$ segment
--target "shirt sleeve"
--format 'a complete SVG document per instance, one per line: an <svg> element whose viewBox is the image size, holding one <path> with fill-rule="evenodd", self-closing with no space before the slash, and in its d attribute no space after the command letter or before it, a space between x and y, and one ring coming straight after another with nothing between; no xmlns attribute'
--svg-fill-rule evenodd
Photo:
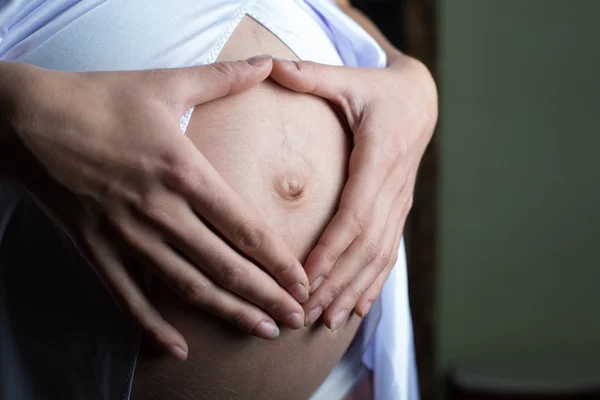
<svg viewBox="0 0 600 400"><path fill-rule="evenodd" d="M6 54L26 31L19 28L20 22L26 20L26 16L31 14L35 9L39 7L43 0L0 0L0 60L7 60Z"/></svg>
<svg viewBox="0 0 600 400"><path fill-rule="evenodd" d="M50 1L42 0L0 0L0 60L9 61L21 61L34 51L41 44L57 32L90 10L107 1L108 0L54 0Z"/></svg>

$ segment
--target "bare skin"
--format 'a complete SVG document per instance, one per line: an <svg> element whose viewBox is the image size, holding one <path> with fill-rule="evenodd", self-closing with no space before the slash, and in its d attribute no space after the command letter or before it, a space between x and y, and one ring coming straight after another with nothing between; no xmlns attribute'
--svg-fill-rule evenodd
<svg viewBox="0 0 600 400"><path fill-rule="evenodd" d="M304 261L335 212L346 177L350 139L335 111L324 101L313 96L291 92L270 82L265 82L246 92L209 103L194 111L187 135L231 187L258 210L263 218L276 230L300 261ZM355 315L333 333L322 324L294 331L282 328L281 336L275 341L267 341L241 334L230 326L185 304L160 283L153 285L151 298L163 316L182 333L189 345L188 360L181 364L173 362L147 341L140 351L133 388L133 399L276 399L307 399L335 366L349 345L360 324L360 318ZM278 39L256 22L246 16L220 54L219 60L238 59L257 54L268 53L276 57L296 59L295 55Z"/></svg>
<svg viewBox="0 0 600 400"><path fill-rule="evenodd" d="M324 322L333 330L339 327L336 321L335 315L340 312L335 310L343 309L347 311L356 305L355 311L361 315L364 315L368 309L372 299L378 295L382 285L394 262L387 263L382 261L377 262L377 268L370 268L369 274L360 274L357 285L348 286L349 281L355 277L357 271L362 266L358 262L350 263L347 262L348 260L357 259L359 258L351 257L350 251L347 258L341 257L337 260L338 257L323 257L328 253L322 250L325 249L329 246L333 249L338 249L338 255L342 254L342 252L349 244L354 242L354 238L359 234L363 234L364 238L369 238L370 229L363 229L363 227L367 227L367 222L370 222L370 213L364 212L346 212L345 220L350 222L355 225L358 221L358 227L361 229L354 229L351 235L342 235L340 240L332 241L321 239L320 246L317 246L319 250L317 257L313 257L313 260L319 261L318 263L314 261L307 263L309 267L308 269L310 276L310 280L312 284L312 290L316 292L319 285L316 281L319 274L328 272L331 268L333 263L340 264L340 266L332 269L334 273L328 278L329 284L327 285L322 285L321 290L314 295L310 302L306 302L305 306L307 313L307 318L306 323L310 323L313 321L311 315L319 316L311 311L315 304L321 303L321 307L327 307L336 296L340 293L343 288L344 292L342 296L343 299L332 304L324 315ZM123 279L129 277L113 273L108 275L111 279L108 286L116 293L117 300L125 310L132 314L145 330L147 332L154 336L157 341L162 342L162 345L167 348L173 348L178 346L179 351L174 353L175 356L181 358L185 358L187 350L187 345L179 335L167 326L165 326L165 322L154 311L144 299L140 297L136 287L134 287L128 279ZM370 79L372 74L374 78L376 73L364 72L365 75L363 76L363 71L357 72L349 72L347 75L349 78L352 74L360 75L362 77L369 77L368 81L371 83L380 83L380 85L370 84L370 88L377 86L387 89L379 93L375 93L375 95L371 96L373 93L366 92L354 89L360 88L360 85L351 85L353 90L350 90L347 84L350 80L346 79L346 76L342 75L341 68L338 75L338 70L330 70L332 76L338 76L338 80L330 80L326 82L322 82L318 85L311 84L310 86L318 87L326 90L317 91L306 89L307 85L298 85L298 78L290 79L287 85L283 84L281 79L275 79L289 88L295 90L312 92L314 94L328 98L335 102L335 98L332 100L330 94L336 90L331 91L329 86L336 87L336 81L344 81L344 95L351 97L351 100L356 97L359 99L363 99L363 103L370 105L387 105L389 108L372 106L371 109L378 110L385 110L390 109L395 111L394 104L399 103L397 98L393 98L394 101L388 101L388 97L383 94L412 93L412 90L389 90L389 83L393 81L398 81L402 74L399 73L395 75L393 80L391 79L392 75L387 73L390 77L384 76L385 72L377 73L377 77L382 79ZM108 88L107 93L112 95L115 87L124 87L130 89L134 87L146 88L148 85L143 84L139 85L133 85L121 84L130 81L139 81L142 79L137 79L144 75L147 77L154 74L150 73L143 73L137 72L129 74L130 77L135 79L120 79L120 75L126 75L124 74L81 74L81 78L73 79L73 74L66 74L54 73L52 74L58 83L62 82L64 85L58 85L62 88L72 86L75 90L71 94L84 94L88 91L96 94L99 90L87 90L89 89ZM394 226L401 225L404 223L396 224L392 221L398 220L403 222L406 213L410 207L410 202L412 190L411 188L413 179L408 179L408 183L405 190L402 192L406 192L399 201L395 201L392 205L386 203L385 207L376 207L384 210L389 208L389 206L393 206L393 208L402 211L397 213L398 215L390 214L391 223L382 224L386 218L383 218L374 225L386 225L386 231L393 232L385 237L393 237ZM358 115L363 117L367 123L363 124L358 128L362 127L365 132L378 132L382 135L388 135L389 127L399 126L389 121L387 128L373 130L369 129L376 123L376 126L379 126L379 122L386 121L388 119L381 116L393 115L389 112L382 112L372 115L366 114L360 110L342 110L349 121ZM220 317L235 321L241 324L243 328L247 331L257 327L261 320L266 315L258 315L257 310L251 313L246 309L245 313L239 312L231 312L235 308L229 307L228 309L229 313L224 313L224 309L212 310ZM14 121L21 121L21 125L14 128L17 130L30 130L37 131L44 130L51 131L46 124L42 129L34 123L30 122L31 120L44 122L44 118L25 118L21 116ZM54 168L48 168L52 176L61 183L68 185L72 185L73 184L72 180L66 179L72 174L64 173L64 169L68 172L74 172L65 167L65 168L61 169L63 165L59 163L59 166L54 165ZM162 149L168 148L170 151L165 153L167 153L171 155L175 153L179 154L178 158L167 157L167 160L182 160L187 158L183 156L183 152L182 150L183 146L180 142L178 144L177 152L171 148L177 148L177 146L172 145L179 139L169 137L162 146L156 146ZM154 245L157 241L155 240L151 240L144 243L151 243L152 250L154 250L154 253L150 252L151 261L158 261L159 267L172 264L162 259L164 253L160 247L160 249ZM109 255L110 251L105 251L104 253L100 252L104 258L97 257L96 264L114 265L120 263L119 257L113 257L114 253ZM311 80L313 81L324 78L327 74L325 74L326 70L320 67L318 69L313 67L309 68L302 68L298 67L297 69L303 71L313 71L307 75L312 75ZM52 151L46 151L45 146L37 147L28 142L30 146L29 150L33 152L37 158L43 161L48 161L43 156L47 156ZM56 217L61 221L58 222L66 223L74 221L73 225L81 226L83 220L73 217L72 212L70 212L68 216L63 216L58 213L54 213ZM331 225L338 228L334 229L330 229L328 228L323 237L330 238L338 235L332 234L340 231L340 227L348 226L347 222L343 224L339 222L345 218L339 218ZM416 165L418 165L419 155L420 151L423 146L413 146L416 150L409 148L409 153L413 153L417 155L410 158L409 162L410 170L414 170ZM119 159L120 152L115 150L127 149L122 140L119 144L116 140L109 146L105 146L112 151L106 152L116 156L115 158ZM204 300L199 302L197 296L192 296L192 302L199 303L206 308L210 310L219 302L215 300L217 296L211 297L210 302L205 298L201 299ZM283 192L289 192L289 187L297 187L293 190L296 192L293 196L294 200L298 198L298 192L297 188L302 187L301 182L296 179L291 179L284 178L284 181L287 181L287 187ZM147 96L148 92L152 92L154 91L148 91L144 92L143 90L138 91L124 90L123 93L133 93L138 94L139 99L132 95L131 98L126 98L126 100L136 99L136 105L140 99L146 99L153 96ZM55 117L61 113L57 112L53 113L51 111L56 111L52 108L48 111L50 111L50 119L53 123L50 127L58 126L58 128L64 128L66 124L59 124L55 122L64 122L62 118L57 118ZM370 179L370 186L377 186L381 183L382 179L381 177L390 172L390 168L382 168L379 170L378 179ZM51 193L55 198L41 198L48 204L61 204L65 202L56 201L59 197L56 190L47 190L43 193ZM198 295L196 289L202 289L203 286L196 284L192 286L180 284L178 289L195 289L183 294ZM167 82L167 79L158 79L163 81L163 85L157 85L163 90L155 90L154 92L159 93L169 92L167 89L171 87L168 83L174 83L173 79ZM167 96L171 100L168 104L177 106L177 112L183 110L183 105L190 105L193 103L177 101L173 103L173 97ZM274 302L272 301L267 304L265 304L264 298L260 297L257 306L266 309L268 305L279 304L283 304L283 302ZM291 299L287 298L286 308L295 308L294 312L298 312L303 315L302 309L298 309L297 304L292 304ZM184 87L192 86L190 81L182 80L180 78L180 82L186 82L176 89L180 92L185 92ZM234 275L221 274L217 273L221 278L227 278L224 283L219 280L217 284L229 283L233 282L230 278ZM31 86L35 86L35 92L39 92L39 89L47 89L46 92L53 92L52 87L49 88L48 85L42 85L38 86L29 84ZM280 315L273 315L277 318L278 322L286 322L286 316L290 315L289 311ZM357 241L357 245L352 247L364 247L365 244L378 243L367 240ZM163 78L168 74L163 72L152 77L153 79L145 79L149 82L140 82L143 83L147 83L162 77ZM283 264L285 265L292 265L295 267L288 269L295 271L301 270L299 263L291 262ZM240 49L239 55L247 53L256 54L248 50L252 49L252 46L247 46ZM381 257L372 257L378 260L387 260L390 254L390 253L384 250ZM286 288L292 287L294 286L288 284L293 281L286 278L285 282L278 280L278 282ZM113 202L110 205L105 202L99 202L102 204L110 211L109 214L113 216L114 207L111 207ZM377 143L385 149L394 149L394 147L387 146L381 139L381 136ZM123 110L122 103L118 102L119 107L114 107L113 114L121 115L117 111ZM304 287L305 283L305 278L296 272L294 277L304 281L299 284ZM73 101L73 105L77 105L84 108L90 105L85 102L77 102ZM172 217L172 204L169 204L169 212L163 213L159 213L161 216L166 215ZM290 290L290 292L294 292L294 297L304 297L305 293L303 289L301 293ZM252 297L247 291L243 294L236 290L233 290L233 292L244 297ZM355 202L364 203L361 197L355 197L347 194L343 197L350 197L356 199ZM246 290L251 281L250 279L246 282L242 282L238 280L234 283L241 283ZM352 126L353 133L358 137L361 136L357 126ZM51 134L47 137L63 137L60 135L52 135L52 133L61 132L65 129L56 129L56 132L48 132ZM276 273L280 268L281 262L277 262L272 265ZM155 110L160 107L155 107L148 114L154 117L159 114ZM384 190L385 197L382 195L378 197L382 197L391 198L388 192L395 192L391 190ZM183 170L176 165L174 169L180 172L190 172L188 168ZM368 193L372 197L374 193L379 191L369 190L362 190L363 193ZM176 228L178 236L184 236L188 238L195 235L189 235L187 231L185 235L183 235ZM252 254L250 254L251 259L255 260L259 263L266 264ZM369 201L367 204L367 208L379 204L374 201ZM390 242L389 246L383 246L387 248L394 248L393 244L393 240L386 240L385 243ZM116 174L109 174L109 182L114 182ZM30 74L15 74L15 76L27 76L36 75L35 71ZM299 225L309 219L305 218L301 218L297 221ZM103 242L99 244L93 250L98 250L103 244L106 248L106 243ZM360 249L352 249L351 253L356 254L361 253ZM191 174L180 174L175 176L188 178ZM357 170L366 171L370 171L369 169L363 166L363 168L354 168ZM0 169L5 169L3 167L13 165L10 163L3 163ZM171 287L179 285L173 283L180 283L185 280L181 279L177 282L172 282ZM156 201L150 205L160 205L165 206L164 202L157 203ZM369 254L374 255L378 255L379 251L369 251ZM348 100L343 96L335 95L337 99ZM191 180L189 179L185 181L186 185L191 182L199 182L196 180ZM364 216L364 218L357 219L347 218L349 217ZM70 118L73 114L78 115L77 111L67 114ZM114 193L107 197L110 200L114 200ZM55 211L60 207L51 207L50 212ZM367 288L371 284L372 284L371 288L365 293L363 288ZM152 208L148 211L165 211L150 207ZM275 308L272 310L268 310L273 314L277 314ZM285 54L277 54L273 52L276 56L285 57ZM151 199L156 200L161 200L163 199L155 196ZM131 230L120 229L126 233L131 233ZM114 99L115 96L107 96L107 100ZM171 188L171 179L167 179L169 184L167 187ZM400 153L401 156L405 155L404 152L397 151L393 153ZM296 252L297 256L306 257L301 253ZM25 109L39 109L35 107L25 107ZM33 113L33 117L43 117L43 115L37 115ZM141 141L148 145L149 141L145 139ZM156 160L156 157L150 157L146 160ZM349 210L354 209L351 207L344 207L345 210ZM266 209L262 211L264 215L270 210ZM60 101L55 103L62 107L62 102ZM118 225L121 228L131 228L131 227ZM288 59L294 59L294 56L288 55ZM80 98L83 96L73 96L69 98ZM115 133L123 130L121 129L114 129ZM21 132L21 139L27 136ZM179 167L188 165L184 163L180 163ZM172 224L177 226L178 229L183 224ZM101 107L98 107L99 111L106 111ZM81 129L81 131L89 132L89 129ZM39 140L33 140L34 144L38 144ZM212 223L214 227L215 223L209 219L208 223ZM263 291L254 289L256 293L260 293ZM404 118L395 118L402 121L406 121ZM150 124L154 129L156 128L156 124ZM140 182L140 179L133 179L132 181ZM173 125L171 131L175 131L175 125ZM76 180L75 178L76 184L80 184L82 182ZM238 206L235 211L240 212L240 208ZM283 258L290 259L291 254ZM290 113L297 113L296 108ZM9 81L12 79L6 79L6 73L4 81ZM355 102L347 102L345 103L361 104ZM281 188L279 188L277 193L281 194ZM195 218L188 218L185 220L190 221ZM401 89L403 85L395 85ZM412 108L420 110L420 107L412 107ZM391 225L391 229L387 229L387 225ZM48 80L41 79L40 81L48 82ZM276 220L276 222L282 223L282 220ZM401 229L396 228L396 230L401 233ZM158 288L154 293L160 293ZM346 327L345 322L340 326ZM152 216L156 217L156 212L149 214L155 214ZM98 114L102 115L107 114L99 112ZM121 121L117 118L114 118L115 121ZM416 118L407 118L411 121ZM79 179L82 176L75 174ZM410 81L417 81L413 79L407 79ZM161 118L156 118L151 120L154 121ZM417 143L422 143L425 141L421 140ZM7 148L10 146L5 146L3 142L3 147ZM59 106L57 111L62 111ZM10 159L10 157L5 157L5 160ZM396 243L398 242L399 236L397 236ZM372 248L367 246L367 251ZM228 285L224 285L226 289L231 289L226 286ZM9 73L12 67L8 67ZM86 144L89 142L86 136ZM346 192L352 192L349 188ZM189 217L195 217L191 213ZM122 273L121 268L117 272ZM351 269L354 273L348 273ZM9 176L12 171L8 170ZM218 223L215 227L220 228ZM252 313L252 318L246 318L251 315ZM360 79L357 81L364 81L364 79ZM46 98L43 96L39 96L39 98ZM2 117L6 116L4 111ZM336 244L336 246L332 246L331 243ZM75 85L71 84L74 82L78 84ZM18 152L11 152L16 155ZM115 272L114 269L108 272ZM425 129L426 133L430 129ZM226 238L231 240L231 236ZM106 120L112 120L114 119L109 118ZM193 104L198 104L198 102L194 102ZM411 143L409 140L408 142L409 146ZM22 157L17 157L18 159L22 159ZM50 161L46 164L52 164ZM243 310L238 307L237 310ZM116 96L118 97L123 98L123 96ZM196 174L193 176L200 175L202 174ZM90 224L84 224L83 225L87 226ZM280 230L278 233L283 234ZM213 268L212 273L216 270ZM277 336L275 335L266 335L269 336ZM228 69L224 69L225 73ZM12 82L10 86L14 86ZM400 100L402 100L402 96L400 96ZM15 115L19 115L18 111ZM129 115L127 112L123 114ZM69 127L73 127L72 123ZM98 135L90 135L93 137ZM408 157L401 157L404 158L409 159ZM407 180L402 180L400 181L404 182ZM293 182L293 186L289 184ZM196 185L193 189L197 189ZM303 189L301 193L305 193ZM395 206L397 202L399 206ZM285 220L285 222L289 222L289 220ZM122 265L118 265L119 269ZM177 286L174 290L178 290ZM289 76L296 76L294 71L294 75ZM414 130L419 132L419 129ZM130 137L135 138L135 135ZM120 169L125 171L125 168ZM173 218L170 218L171 223ZM258 333L253 330L253 333ZM123 128L118 126L117 126L117 128ZM401 148L401 146L397 146L396 147ZM352 171L351 172L351 176L353 176ZM86 185L79 185L78 187ZM71 189L73 187L67 186ZM238 187L235 189L239 191ZM224 290L220 288L221 292ZM239 88L234 91L240 90ZM97 107L98 104L94 103ZM419 128L420 124L416 127ZM44 181L47 182L48 178ZM374 89L372 92L376 92ZM23 121L29 121L26 123ZM414 126L410 124L406 125ZM84 128L90 128L88 126ZM113 139L112 137L107 139ZM135 142L135 139L131 140ZM7 151L6 153L12 153ZM136 177L139 177L139 173ZM371 197L369 200L373 200ZM285 243L289 244L289 241ZM156 260L153 257L156 256ZM187 186L184 187L189 189ZM198 212L197 208L195 211ZM13 102L18 103L18 101ZM72 210L67 207L67 209ZM68 231L69 226L67 226ZM77 231L77 229L72 230ZM123 284L124 281L126 285ZM103 106L104 104L99 105Z"/></svg>
<svg viewBox="0 0 600 400"><path fill-rule="evenodd" d="M145 270L153 272L190 303L203 310L230 321L260 337L274 339L280 334L272 318L293 328L302 328L303 309L298 302L308 297L307 278L301 264L281 239L234 190L230 188L188 138L181 134L179 122L186 109L249 88L265 80L272 69L272 60L270 56L251 60L212 64L190 68L77 73L45 69L22 63L0 62L0 179L7 179L25 188L72 241L96 273L122 310L132 317L146 333L177 359L186 360L187 344L179 332L160 316L129 271L130 258L141 261ZM208 296L198 288L219 284ZM244 281L230 279L241 272L249 277ZM213 233L208 226L215 228L220 234Z"/></svg>

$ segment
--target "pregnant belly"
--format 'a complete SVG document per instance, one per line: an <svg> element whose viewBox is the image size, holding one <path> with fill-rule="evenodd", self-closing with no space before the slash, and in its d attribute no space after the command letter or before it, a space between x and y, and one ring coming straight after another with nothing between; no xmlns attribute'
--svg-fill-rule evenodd
<svg viewBox="0 0 600 400"><path fill-rule="evenodd" d="M187 133L189 138L231 186L261 214L280 235L301 261L305 259L336 210L340 194L345 182L350 146L349 136L334 110L324 101L315 97L291 92L270 82L264 82L251 90L198 107L193 113ZM361 321L355 316L342 328L332 333L321 324L297 331L283 329L280 338L274 341L266 341L240 333L230 325L185 304L161 284L155 281L152 291L153 300L163 316L182 332L189 345L188 362L180 364L172 362L146 343L142 346L134 381L133 398L204 399L307 399L333 368L349 345ZM240 24L221 54L220 59L239 59L258 54L266 53L293 59L295 55L276 38L248 17Z"/></svg>

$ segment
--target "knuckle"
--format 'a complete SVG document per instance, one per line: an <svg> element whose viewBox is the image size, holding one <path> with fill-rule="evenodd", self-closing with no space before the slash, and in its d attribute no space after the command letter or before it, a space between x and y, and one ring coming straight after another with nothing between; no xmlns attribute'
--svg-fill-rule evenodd
<svg viewBox="0 0 600 400"><path fill-rule="evenodd" d="M252 316L250 312L244 309L240 309L235 311L230 318L230 321L236 326L243 331L247 333L251 332L254 326L253 320Z"/></svg>
<svg viewBox="0 0 600 400"><path fill-rule="evenodd" d="M392 256L391 258L391 253L387 251L381 251L379 254L379 262L381 267L386 267L390 263Z"/></svg>
<svg viewBox="0 0 600 400"><path fill-rule="evenodd" d="M223 286L232 289L239 289L244 281L244 274L241 268L229 266L227 267L221 268L219 276L220 282Z"/></svg>
<svg viewBox="0 0 600 400"><path fill-rule="evenodd" d="M194 163L180 156L175 156L167 165L164 175L165 184L177 191L186 193L190 191L202 184L202 175L198 173L198 169Z"/></svg>
<svg viewBox="0 0 600 400"><path fill-rule="evenodd" d="M215 79L219 80L228 93L232 91L231 90L240 78L239 70L236 67L237 63L231 62L219 62L210 64L210 68L213 72Z"/></svg>
<svg viewBox="0 0 600 400"><path fill-rule="evenodd" d="M265 308L265 310L271 315L278 315L281 310L284 303L285 302L281 299L277 299L277 300L269 302Z"/></svg>
<svg viewBox="0 0 600 400"><path fill-rule="evenodd" d="M349 288L348 293L346 294L349 299L351 299L354 304L358 302L365 292L365 290L359 287L351 287L353 288Z"/></svg>
<svg viewBox="0 0 600 400"><path fill-rule="evenodd" d="M261 230L257 228L250 222L245 222L240 224L236 231L235 235L236 243L240 250L250 252L254 252L260 249L264 240L265 234Z"/></svg>
<svg viewBox="0 0 600 400"><path fill-rule="evenodd" d="M210 285L207 280L203 279L202 279L186 283L183 287L182 291L185 297L193 302L197 304L201 304L205 302L207 298L209 298L211 291Z"/></svg>
<svg viewBox="0 0 600 400"><path fill-rule="evenodd" d="M319 254L322 258L328 265L332 265L336 262L340 255L337 251L332 248L331 246L323 244L318 244L319 250L320 250Z"/></svg>
<svg viewBox="0 0 600 400"><path fill-rule="evenodd" d="M372 262L381 256L381 243L380 239L374 238L370 238L367 242L365 249L365 259L367 265Z"/></svg>
<svg viewBox="0 0 600 400"><path fill-rule="evenodd" d="M218 62L211 64L211 65L214 70L218 75L222 75L228 77L234 77L236 74L235 64L230 62Z"/></svg>
<svg viewBox="0 0 600 400"><path fill-rule="evenodd" d="M282 262L277 264L277 265L272 272L274 276L280 276L285 275L294 270L297 264L295 262L291 262L287 261L289 262Z"/></svg>
<svg viewBox="0 0 600 400"><path fill-rule="evenodd" d="M357 94L363 91L361 90L357 90L361 85L355 85L351 89L347 88L339 92L334 98L334 102L338 104L349 121L350 125L354 125L357 121L360 115L362 114L366 104L364 101L364 97Z"/></svg>
<svg viewBox="0 0 600 400"><path fill-rule="evenodd" d="M143 215L149 218L153 221L160 221L165 220L169 212L169 207L165 203L164 199L162 199L158 196L154 195L147 195L140 201L139 208Z"/></svg>
<svg viewBox="0 0 600 400"><path fill-rule="evenodd" d="M360 207L358 208L352 209L351 213L352 217L356 230L360 233L362 233L368 224L370 219L370 210L365 207Z"/></svg>
<svg viewBox="0 0 600 400"><path fill-rule="evenodd" d="M328 289L329 295L332 300L338 298L341 294L346 286L343 282L339 281L330 281L328 287Z"/></svg>

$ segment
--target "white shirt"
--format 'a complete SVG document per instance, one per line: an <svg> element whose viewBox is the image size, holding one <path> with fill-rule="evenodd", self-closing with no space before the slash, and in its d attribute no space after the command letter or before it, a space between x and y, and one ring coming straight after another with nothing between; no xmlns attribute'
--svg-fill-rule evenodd
<svg viewBox="0 0 600 400"><path fill-rule="evenodd" d="M274 33L302 59L329 64L365 67L386 67L386 58L382 50L367 33L329 0L173 0L0 0L0 60L19 61L53 69L76 71L141 69L190 66L214 62L220 50L240 19L247 13ZM404 248L402 244L397 263L385 285L381 296L364 323L376 329L362 360L374 373L376 400L396 400L415 399L419 398L415 367ZM190 111L182 119L182 130L185 131Z"/></svg>

